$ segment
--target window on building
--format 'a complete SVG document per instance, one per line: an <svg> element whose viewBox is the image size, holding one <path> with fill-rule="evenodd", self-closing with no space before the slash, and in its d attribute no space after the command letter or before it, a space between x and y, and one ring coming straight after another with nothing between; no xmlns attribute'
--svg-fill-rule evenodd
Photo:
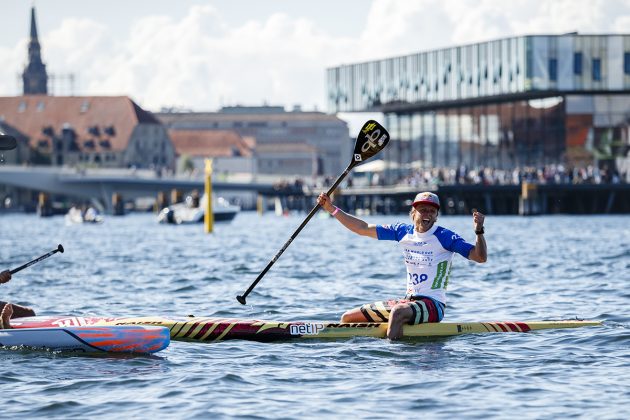
<svg viewBox="0 0 630 420"><path fill-rule="evenodd" d="M581 52L577 52L575 53L574 54L574 60L573 67L575 76L576 75L581 75L582 73L582 66L583 56Z"/></svg>
<svg viewBox="0 0 630 420"><path fill-rule="evenodd" d="M624 74L630 75L630 52L625 52L624 55Z"/></svg>
<svg viewBox="0 0 630 420"><path fill-rule="evenodd" d="M601 79L601 59L597 58L593 58L592 63L592 76L593 80L598 81L602 80Z"/></svg>
<svg viewBox="0 0 630 420"><path fill-rule="evenodd" d="M555 58L550 58L548 63L549 79L552 81L557 81L557 59Z"/></svg>

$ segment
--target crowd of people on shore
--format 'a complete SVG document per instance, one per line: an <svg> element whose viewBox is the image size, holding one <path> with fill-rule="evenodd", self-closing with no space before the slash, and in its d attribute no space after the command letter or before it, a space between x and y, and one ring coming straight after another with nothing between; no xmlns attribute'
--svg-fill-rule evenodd
<svg viewBox="0 0 630 420"><path fill-rule="evenodd" d="M456 169L448 168L437 168L418 170L411 174L400 179L397 184L414 186L431 185L455 185L459 184L472 185L518 185L524 182L528 182L540 184L610 184L627 183L629 174L621 174L615 169L611 169L606 166L601 168L591 165L584 167L567 167L561 164L552 164L541 167L517 167L511 170L498 169L487 167L472 169L462 166Z"/></svg>
<svg viewBox="0 0 630 420"><path fill-rule="evenodd" d="M594 165L571 167L560 164L551 164L540 167L527 166L523 167L517 167L511 170L486 167L471 169L464 166L457 168L431 168L415 170L411 173L392 182L387 182L386 177L378 173L370 174L364 181L358 181L349 176L346 180L344 187L361 186L372 186L401 185L421 188L443 185L519 185L524 182L540 184L611 184L630 183L630 173L621 173L616 169L610 169L607 165L600 168ZM290 192L299 192L305 189L324 189L335 181L330 177L314 179L311 185L302 179L277 183L274 187L277 191Z"/></svg>

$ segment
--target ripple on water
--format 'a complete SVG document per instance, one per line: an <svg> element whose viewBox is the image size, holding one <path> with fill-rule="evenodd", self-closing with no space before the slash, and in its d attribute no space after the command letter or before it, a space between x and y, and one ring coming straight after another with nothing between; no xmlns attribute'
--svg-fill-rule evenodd
<svg viewBox="0 0 630 420"><path fill-rule="evenodd" d="M588 217L592 231L576 231L582 217L489 217L488 221L489 262L477 266L456 255L450 277L446 321L564 319L569 318L606 319L604 327L511 334L474 335L394 342L368 338L270 343L235 341L201 344L174 341L167 350L154 357L93 357L26 350L0 350L5 416L60 418L121 416L133 418L156 416L179 418L236 417L269 418L403 417L411 413L430 418L507 418L521 412L532 418L626 418L630 361L628 299L623 276L630 267L630 249L618 238L630 221L629 216ZM405 272L397 243L353 236L332 220L314 218L248 297L248 305L242 307L234 298L250 285L305 216L280 218L243 213L231 224L219 227L209 236L194 227L158 226L150 214L108 218L102 229L69 229L57 218L42 219L27 215L0 215L0 266L13 267L40 254L33 252L62 242L67 251L26 269L2 287L2 299L31 305L41 314L201 316L286 320L332 320L360 304L405 294ZM442 216L439 222L472 240L469 217ZM368 223L392 223L408 216L366 217ZM607 243L607 247L585 251L583 243Z"/></svg>

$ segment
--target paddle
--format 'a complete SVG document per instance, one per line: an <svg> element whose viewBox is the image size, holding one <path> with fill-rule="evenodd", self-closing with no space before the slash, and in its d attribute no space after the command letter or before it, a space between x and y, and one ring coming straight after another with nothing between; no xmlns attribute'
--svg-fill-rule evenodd
<svg viewBox="0 0 630 420"><path fill-rule="evenodd" d="M16 140L13 136L7 135L0 133L0 150L11 150L16 148L17 144Z"/></svg>
<svg viewBox="0 0 630 420"><path fill-rule="evenodd" d="M337 187L350 171L354 167L375 155L383 149L389 143L389 132L377 122L373 120L369 120L362 127L357 137L352 160L345 170L328 190L327 195L331 195ZM297 236L321 206L318 203L310 212L302 223L295 231L288 240L245 292L244 294L236 297L239 303L246 305L246 298L262 278Z"/></svg>
<svg viewBox="0 0 630 420"><path fill-rule="evenodd" d="M49 257L58 252L64 253L64 249L63 247L60 243L57 248L57 249L47 253L48 254L43 255L38 258L27 263L10 271L11 274L14 274L32 265Z"/></svg>

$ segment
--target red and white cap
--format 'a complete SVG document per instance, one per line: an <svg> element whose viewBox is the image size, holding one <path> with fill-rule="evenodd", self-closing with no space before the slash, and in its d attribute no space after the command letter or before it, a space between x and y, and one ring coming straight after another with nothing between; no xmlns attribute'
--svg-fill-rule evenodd
<svg viewBox="0 0 630 420"><path fill-rule="evenodd" d="M439 211L440 207L440 204L438 196L436 194L429 192L422 192L417 194L411 206L415 206L418 204L427 204L436 207Z"/></svg>

